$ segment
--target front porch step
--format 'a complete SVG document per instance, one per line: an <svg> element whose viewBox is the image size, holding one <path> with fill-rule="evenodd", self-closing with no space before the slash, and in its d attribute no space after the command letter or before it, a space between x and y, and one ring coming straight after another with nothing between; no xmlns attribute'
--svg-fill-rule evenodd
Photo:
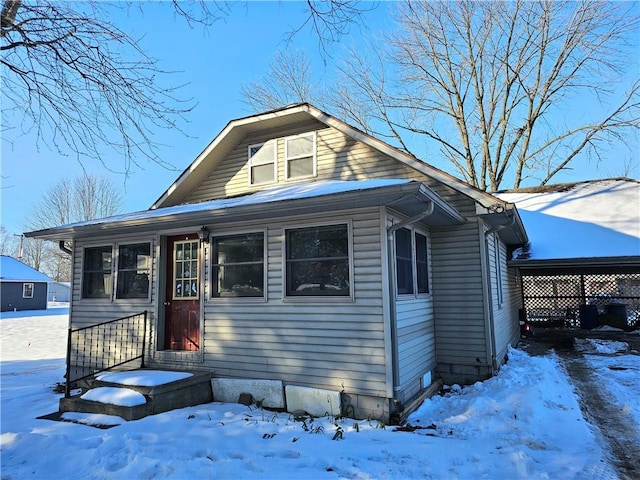
<svg viewBox="0 0 640 480"><path fill-rule="evenodd" d="M114 403L84 399L79 395L60 399L59 408L60 412L94 413L118 416L126 420L136 420L147 416L172 410L205 403L213 402L211 383L212 372L161 372L154 370L146 370L142 369L128 372L119 372L115 375L100 374L90 381L91 390L102 388L121 389L124 396L128 394L126 390L140 394L144 396L145 402L134 405L118 405ZM157 378L147 382L147 379L173 373L184 373L190 376L159 384Z"/></svg>

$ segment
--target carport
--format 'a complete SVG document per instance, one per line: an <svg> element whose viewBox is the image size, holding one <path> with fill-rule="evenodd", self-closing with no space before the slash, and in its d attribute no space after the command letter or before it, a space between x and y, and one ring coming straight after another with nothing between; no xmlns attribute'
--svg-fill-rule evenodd
<svg viewBox="0 0 640 480"><path fill-rule="evenodd" d="M640 327L640 265L635 264L623 265L622 260L618 258L615 264L606 264L605 259L598 259L601 266L585 260L582 265L563 264L556 262L514 261L512 265L519 268L522 300L521 320L525 320L535 327L568 328L593 328L599 325L608 325L619 328L632 329Z"/></svg>

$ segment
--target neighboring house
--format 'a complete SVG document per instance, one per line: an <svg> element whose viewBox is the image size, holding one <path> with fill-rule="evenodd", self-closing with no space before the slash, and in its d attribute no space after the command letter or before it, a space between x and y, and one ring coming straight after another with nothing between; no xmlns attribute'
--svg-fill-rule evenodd
<svg viewBox="0 0 640 480"><path fill-rule="evenodd" d="M473 187L307 104L301 104L231 121L148 210L27 233L29 237L73 242L72 327L79 327L149 310L147 365L157 368L210 370L218 378L278 380L288 385L342 392L342 401L357 418L394 418L437 379L465 384L490 377L504 361L509 347L519 341L518 310L521 298L513 270L506 266L512 250L527 243L527 237L515 206Z"/></svg>
<svg viewBox="0 0 640 480"><path fill-rule="evenodd" d="M0 258L0 311L43 310L47 308L47 295L48 283L52 281L50 277L9 256L2 255Z"/></svg>
<svg viewBox="0 0 640 480"><path fill-rule="evenodd" d="M603 322L623 327L640 326L640 181L624 178L615 178L522 189L498 193L498 198L515 203L521 215L530 239L530 245L516 252L509 265L518 269L522 278L523 303L527 317L531 322L547 325L597 327L598 315ZM616 315L621 316L623 321L616 323Z"/></svg>
<svg viewBox="0 0 640 480"><path fill-rule="evenodd" d="M48 301L53 302L70 302L70 282L62 282L52 281L49 285L48 297Z"/></svg>

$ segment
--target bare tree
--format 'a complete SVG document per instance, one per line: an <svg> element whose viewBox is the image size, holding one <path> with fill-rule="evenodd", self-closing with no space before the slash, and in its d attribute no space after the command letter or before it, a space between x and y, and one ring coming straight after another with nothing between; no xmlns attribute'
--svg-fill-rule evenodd
<svg viewBox="0 0 640 480"><path fill-rule="evenodd" d="M52 226L72 223L111 216L116 214L122 209L122 193L105 177L96 175L86 174L72 179L64 179L52 186L35 207L25 228L32 230L44 229ZM69 255L64 252L50 242L34 239L25 239L25 263L46 273L58 281L70 281L71 265Z"/></svg>
<svg viewBox="0 0 640 480"><path fill-rule="evenodd" d="M11 256L17 258L19 255L19 242L18 237L14 234L9 233L6 228L2 225L0 225L0 255Z"/></svg>
<svg viewBox="0 0 640 480"><path fill-rule="evenodd" d="M33 3L16 0L5 0L2 11L1 50L4 132L12 130L15 135L35 130L38 142L65 154L69 150L81 157L101 160L107 169L128 172L142 157L163 164L156 152L154 133L159 128L178 128L176 123L191 107L175 96L176 88L163 88L155 78L164 74L156 65L156 61L145 54L134 39L105 19L107 9L120 8L117 4L96 2L83 3L46 1ZM124 160L124 166L106 164L104 147L113 148Z"/></svg>
<svg viewBox="0 0 640 480"><path fill-rule="evenodd" d="M370 133L389 139L412 155L418 144L425 145L430 155L437 152L452 164L458 175L473 185L484 190L498 190L509 178L517 188L525 178L536 176L544 185L559 172L568 169L579 155L594 155L597 159L602 147L612 142L625 142L625 134L638 129L640 84L635 68L629 83L629 64L637 61L638 4L634 2L607 3L593 1L437 2L417 0L403 3L398 12L398 31L379 45L389 44L390 50L372 49L368 58L352 52L342 71L342 79L333 100L338 112ZM600 116L584 107L591 102L599 105Z"/></svg>
<svg viewBox="0 0 640 480"><path fill-rule="evenodd" d="M160 69L156 60L146 55L136 40L107 19L112 10L144 5L131 2L103 2L96 0L76 2L4 0L2 4L0 38L3 102L2 109L3 135L19 135L29 132L36 132L37 143L65 154L70 151L82 162L86 159L100 160L107 169L126 173L148 161L169 167L158 154L158 134L161 129L179 130L185 115L193 108L192 100L178 97L180 86L165 87L170 81L167 72ZM323 45L340 37L368 6L361 7L355 2L333 0L317 2L309 0L306 6L309 14L304 24L310 23ZM177 16L191 25L198 24L209 26L230 14L234 2L200 0L192 2L173 0L168 4ZM123 165L116 165L105 159L123 158Z"/></svg>
<svg viewBox="0 0 640 480"><path fill-rule="evenodd" d="M261 111L275 109L293 103L310 102L315 103L317 99L322 98L320 88L313 78L311 67L311 62L303 50L279 50L270 61L268 73L257 79L241 85L241 91L245 102L256 111Z"/></svg>

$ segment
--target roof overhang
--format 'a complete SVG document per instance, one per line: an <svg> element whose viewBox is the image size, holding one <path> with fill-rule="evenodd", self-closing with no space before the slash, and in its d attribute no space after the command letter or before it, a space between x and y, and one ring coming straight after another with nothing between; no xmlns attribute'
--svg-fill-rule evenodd
<svg viewBox="0 0 640 480"><path fill-rule="evenodd" d="M524 225L516 206L512 203L501 202L497 202L487 208L478 205L476 209L476 213L489 227L491 231L495 231L508 246L521 246L526 245L529 241Z"/></svg>
<svg viewBox="0 0 640 480"><path fill-rule="evenodd" d="M461 214L423 183L414 181L398 181L369 188L360 188L356 185L350 185L348 190L331 193L321 193L298 197L270 195L268 190L241 197L209 201L195 204L173 206L73 224L25 233L27 237L56 241L95 237L105 235L147 233L155 231L193 227L197 225L213 226L224 223L271 219L303 214L312 214L375 206L386 206L404 215L413 216L425 211L427 205L433 203L433 213L424 221L430 225L439 226L460 224L466 221ZM332 182L339 183L370 185L367 181L359 182ZM291 190L300 191L305 185L297 185ZM281 193L287 189L272 189ZM309 185L313 189L319 182Z"/></svg>
<svg viewBox="0 0 640 480"><path fill-rule="evenodd" d="M622 256L620 257L596 257L574 258L548 259L524 259L512 260L508 262L508 266L519 268L523 274L536 275L571 274L581 273L585 274L594 273L640 273L640 256Z"/></svg>

